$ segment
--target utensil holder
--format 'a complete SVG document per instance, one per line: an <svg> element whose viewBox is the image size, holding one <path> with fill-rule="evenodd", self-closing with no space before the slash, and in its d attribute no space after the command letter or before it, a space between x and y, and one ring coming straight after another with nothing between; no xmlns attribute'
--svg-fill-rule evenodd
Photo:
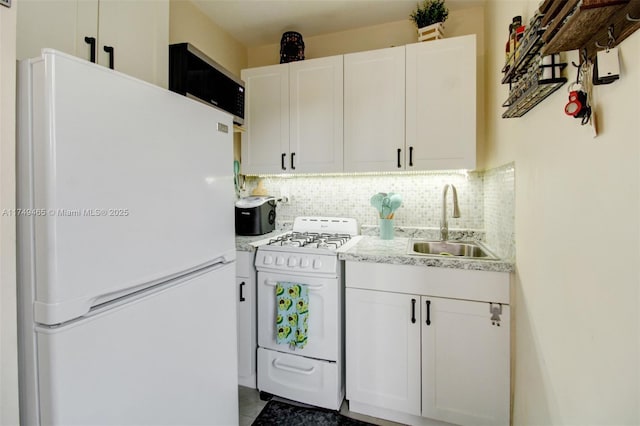
<svg viewBox="0 0 640 426"><path fill-rule="evenodd" d="M385 240L390 240L394 238L394 223L393 219L380 219L379 223L380 233L380 239Z"/></svg>

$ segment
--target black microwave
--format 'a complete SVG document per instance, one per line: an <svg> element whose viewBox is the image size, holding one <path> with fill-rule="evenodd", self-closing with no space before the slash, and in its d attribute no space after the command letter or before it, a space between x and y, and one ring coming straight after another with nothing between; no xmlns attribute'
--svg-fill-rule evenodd
<svg viewBox="0 0 640 426"><path fill-rule="evenodd" d="M180 43L169 45L169 90L203 102L209 105L232 114L234 123L241 125L244 124L244 112L245 90L243 81L239 79L219 64L208 57L189 43Z"/></svg>

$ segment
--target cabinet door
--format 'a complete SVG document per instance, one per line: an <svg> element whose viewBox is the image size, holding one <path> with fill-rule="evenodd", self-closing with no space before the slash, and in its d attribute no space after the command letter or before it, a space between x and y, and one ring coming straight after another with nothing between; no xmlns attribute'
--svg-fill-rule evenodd
<svg viewBox="0 0 640 426"><path fill-rule="evenodd" d="M500 327L491 323L490 303L428 297L422 297L422 416L458 424L481 425L508 425L510 401L509 326L509 305L502 305Z"/></svg>
<svg viewBox="0 0 640 426"><path fill-rule="evenodd" d="M17 16L17 59L25 59L39 56L42 48L51 48L88 60L90 59L90 46L83 38L88 37L98 38L98 0L20 0Z"/></svg>
<svg viewBox="0 0 640 426"><path fill-rule="evenodd" d="M406 137L407 155L412 148L413 165L406 168L416 170L439 169L474 169L476 162L476 56L475 35L406 45Z"/></svg>
<svg viewBox="0 0 640 426"><path fill-rule="evenodd" d="M244 386L254 388L256 387L256 362L257 340L256 317L256 272L253 264L254 252L237 252L236 273L236 294L237 316L238 374L238 383Z"/></svg>
<svg viewBox="0 0 640 426"><path fill-rule="evenodd" d="M344 55L344 97L345 171L350 172L385 171L396 171L404 169L405 110L405 46Z"/></svg>
<svg viewBox="0 0 640 426"><path fill-rule="evenodd" d="M245 112L246 130L242 135L242 173L249 174L272 173L286 173L290 171L289 146L289 71L288 64L276 65L242 70L241 77L246 87Z"/></svg>
<svg viewBox="0 0 640 426"><path fill-rule="evenodd" d="M370 405L420 416L420 319L419 296L346 288L346 392L348 400L361 402Z"/></svg>
<svg viewBox="0 0 640 426"><path fill-rule="evenodd" d="M293 172L343 172L343 56L334 56L323 58L289 63L290 89L290 166Z"/></svg>
<svg viewBox="0 0 640 426"><path fill-rule="evenodd" d="M135 77L166 88L168 80L169 6L168 0L140 1L112 0L100 0L99 7L98 63L109 67L109 54L103 49L106 45L114 48L114 69Z"/></svg>

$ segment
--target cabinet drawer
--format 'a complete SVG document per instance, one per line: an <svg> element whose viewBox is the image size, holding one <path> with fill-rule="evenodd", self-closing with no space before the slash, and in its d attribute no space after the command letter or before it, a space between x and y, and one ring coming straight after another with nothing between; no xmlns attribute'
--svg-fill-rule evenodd
<svg viewBox="0 0 640 426"><path fill-rule="evenodd" d="M382 264L366 262L346 261L345 265L346 277L346 287L399 293L423 295L509 304L510 296L510 274L505 272L482 271L405 265Z"/></svg>
<svg viewBox="0 0 640 426"><path fill-rule="evenodd" d="M340 382L342 376L341 367L338 363L319 360L258 348L258 389L276 395L309 404L335 410L339 410L344 394L343 387Z"/></svg>

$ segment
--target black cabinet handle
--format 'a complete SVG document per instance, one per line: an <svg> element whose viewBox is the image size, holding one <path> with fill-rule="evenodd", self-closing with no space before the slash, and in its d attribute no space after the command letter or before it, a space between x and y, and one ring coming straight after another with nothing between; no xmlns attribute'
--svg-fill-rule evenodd
<svg viewBox="0 0 640 426"><path fill-rule="evenodd" d="M413 154L413 146L409 147L409 166L412 167L413 167L413 158L412 160Z"/></svg>
<svg viewBox="0 0 640 426"><path fill-rule="evenodd" d="M113 46L107 46L105 45L103 49L104 49L105 53L106 51L109 55L109 67L110 69L114 69L114 50Z"/></svg>
<svg viewBox="0 0 640 426"><path fill-rule="evenodd" d="M241 282L240 285L240 293L239 300L240 302L244 302L246 300L244 296L243 295L243 288L246 283L245 282Z"/></svg>
<svg viewBox="0 0 640 426"><path fill-rule="evenodd" d="M286 171L285 162L286 153L282 153L281 156L281 169Z"/></svg>
<svg viewBox="0 0 640 426"><path fill-rule="evenodd" d="M428 299L426 302L426 324L429 326L431 324L430 315L430 303L431 303Z"/></svg>
<svg viewBox="0 0 640 426"><path fill-rule="evenodd" d="M96 63L96 38L94 37L90 37L86 36L85 35L84 40L90 47L90 62L95 63Z"/></svg>
<svg viewBox="0 0 640 426"><path fill-rule="evenodd" d="M416 299L411 299L412 305L412 315L411 322L414 323L416 322L415 311Z"/></svg>
<svg viewBox="0 0 640 426"><path fill-rule="evenodd" d="M397 149L397 167L400 168L401 168L401 148Z"/></svg>
<svg viewBox="0 0 640 426"><path fill-rule="evenodd" d="M292 152L291 155L291 169L294 170L295 170L294 162L295 152Z"/></svg>

